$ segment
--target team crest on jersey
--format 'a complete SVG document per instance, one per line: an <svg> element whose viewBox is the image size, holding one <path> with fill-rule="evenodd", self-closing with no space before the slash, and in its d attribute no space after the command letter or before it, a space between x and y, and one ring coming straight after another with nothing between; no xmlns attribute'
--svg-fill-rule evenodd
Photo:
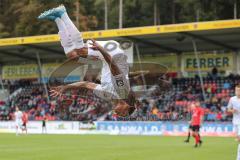
<svg viewBox="0 0 240 160"><path fill-rule="evenodd" d="M120 80L116 80L116 82L117 86L122 87L124 84L124 82L121 78Z"/></svg>

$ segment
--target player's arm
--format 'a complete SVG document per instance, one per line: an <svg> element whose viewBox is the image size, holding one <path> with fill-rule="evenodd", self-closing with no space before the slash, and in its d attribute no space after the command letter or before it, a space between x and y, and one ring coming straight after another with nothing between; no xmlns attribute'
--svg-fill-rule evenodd
<svg viewBox="0 0 240 160"><path fill-rule="evenodd" d="M68 59L72 59L82 57L83 58L87 58L87 53L88 55L87 49L88 48L84 47L80 49L75 49L67 53L66 55Z"/></svg>
<svg viewBox="0 0 240 160"><path fill-rule="evenodd" d="M237 113L239 111L235 109L232 107L230 108L228 108L227 111L231 113Z"/></svg>
<svg viewBox="0 0 240 160"><path fill-rule="evenodd" d="M227 108L227 111L231 113L237 113L238 111L237 110L233 108L232 101L230 98Z"/></svg>
<svg viewBox="0 0 240 160"><path fill-rule="evenodd" d="M78 82L70 84L58 86L57 87L53 87L50 91L51 95L49 96L55 97L63 95L61 94L68 90L75 89L81 89L85 88L90 90L94 90L96 88L97 84L91 82L81 81L83 82Z"/></svg>
<svg viewBox="0 0 240 160"><path fill-rule="evenodd" d="M204 113L202 113L200 119L200 127L203 123L204 119Z"/></svg>
<svg viewBox="0 0 240 160"><path fill-rule="evenodd" d="M99 50L107 63L108 63L110 69L112 74L113 74L113 76L121 74L121 72L117 65L113 62L112 58L108 52L100 45L94 40L92 38L92 46L91 48L95 50Z"/></svg>
<svg viewBox="0 0 240 160"><path fill-rule="evenodd" d="M12 117L15 122L16 119L16 114L14 113Z"/></svg>
<svg viewBox="0 0 240 160"><path fill-rule="evenodd" d="M193 123L193 116L191 114L191 120L190 118L189 124L192 125Z"/></svg>
<svg viewBox="0 0 240 160"><path fill-rule="evenodd" d="M227 111L231 113L237 113L238 111L237 110L233 108L229 108Z"/></svg>

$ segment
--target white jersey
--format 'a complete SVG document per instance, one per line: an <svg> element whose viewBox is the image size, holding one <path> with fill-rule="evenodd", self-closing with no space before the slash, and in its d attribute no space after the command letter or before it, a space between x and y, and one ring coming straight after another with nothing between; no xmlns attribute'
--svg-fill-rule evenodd
<svg viewBox="0 0 240 160"><path fill-rule="evenodd" d="M18 123L22 122L22 117L23 115L21 111L16 111L14 114L15 118L15 122Z"/></svg>
<svg viewBox="0 0 240 160"><path fill-rule="evenodd" d="M100 45L108 52L124 75L128 76L127 77L128 79L129 66L127 62L127 57L124 53L124 51L120 48L120 44L118 42L111 40L109 41L98 41L96 42ZM99 50L94 50L89 47L93 46L91 45L92 41L88 40L86 44L87 44L88 50L88 56L92 56L96 57L101 60L102 60L103 65L101 74L103 75L101 77L103 78L100 80L106 83L110 82L108 77L112 76L111 75L110 69L107 63L102 55Z"/></svg>
<svg viewBox="0 0 240 160"><path fill-rule="evenodd" d="M100 52L101 51L90 49L92 41L87 41L88 51L88 56L92 56L96 57L101 60L102 60L102 64L103 64L101 72L101 85L97 86L96 90L101 91L96 94L102 98L107 99L125 99L127 96L130 87L128 78L129 66L127 62L127 57L124 53L124 52L120 47L119 43L115 41L111 40L112 41L97 41L98 45L99 44L109 53L113 60L119 68L121 70L122 74L117 76L113 76L107 63L104 58ZM121 89L119 89L119 85L115 83L118 83L119 79L125 84L121 86L120 85ZM101 92L105 92L104 94L100 93ZM124 79L124 80L121 79L125 78ZM106 94L109 93L111 94Z"/></svg>
<svg viewBox="0 0 240 160"><path fill-rule="evenodd" d="M233 119L232 121L234 125L240 125L240 99L236 96L234 96L230 98L227 108L229 109L233 109L237 110L237 113L233 113Z"/></svg>

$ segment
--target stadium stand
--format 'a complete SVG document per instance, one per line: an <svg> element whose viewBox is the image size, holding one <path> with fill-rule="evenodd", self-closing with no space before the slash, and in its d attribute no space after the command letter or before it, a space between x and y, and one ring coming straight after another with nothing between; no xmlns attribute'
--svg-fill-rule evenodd
<svg viewBox="0 0 240 160"><path fill-rule="evenodd" d="M146 99L142 98L138 104L138 110L131 116L132 120L161 120L165 121L188 120L190 116L189 108L188 107L190 103L200 99L200 101L205 110L205 121L231 121L231 115L225 110L230 96L234 95L234 85L240 82L239 76L230 75L227 77L207 77L203 79L204 83L204 87L206 94L206 99L204 100L201 90L200 81L198 77L192 78L176 78L172 79L173 85L171 89L163 94L157 90L150 96L152 97ZM27 112L30 120L42 120L45 115L47 116L49 120L80 120L84 121L89 120L96 120L103 117L107 120L113 120L115 119L124 120L123 118L119 118L114 115L108 113L113 105L89 93L86 97L73 96L82 94L77 91L64 95L63 99L71 99L72 101L65 106L64 102L60 102L59 99L52 99L51 97L49 102L41 84L33 84L29 81L17 81L7 87L16 89L20 87L23 88L21 92L16 95L10 100L5 102L1 102L0 120L10 120L14 111L14 107L17 106L22 110Z"/></svg>

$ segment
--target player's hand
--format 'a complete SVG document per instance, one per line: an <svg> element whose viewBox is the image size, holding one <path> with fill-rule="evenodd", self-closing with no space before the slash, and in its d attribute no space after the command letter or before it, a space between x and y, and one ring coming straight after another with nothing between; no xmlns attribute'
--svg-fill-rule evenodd
<svg viewBox="0 0 240 160"><path fill-rule="evenodd" d="M228 109L228 112L234 113L238 113L239 111L235 109L231 108L232 109Z"/></svg>
<svg viewBox="0 0 240 160"><path fill-rule="evenodd" d="M93 39L91 39L92 43L89 44L93 46L91 47L90 48L94 50L99 50L101 46Z"/></svg>
<svg viewBox="0 0 240 160"><path fill-rule="evenodd" d="M128 112L129 107L127 106L117 106L114 110L115 113L120 117L127 117L129 115Z"/></svg>
<svg viewBox="0 0 240 160"><path fill-rule="evenodd" d="M238 113L239 111L235 109L232 109L233 114L234 113Z"/></svg>
<svg viewBox="0 0 240 160"><path fill-rule="evenodd" d="M61 98L63 91L64 93L64 89L65 90L63 85L62 85L60 86L59 86L51 88L50 92L50 96L55 97L60 96Z"/></svg>

